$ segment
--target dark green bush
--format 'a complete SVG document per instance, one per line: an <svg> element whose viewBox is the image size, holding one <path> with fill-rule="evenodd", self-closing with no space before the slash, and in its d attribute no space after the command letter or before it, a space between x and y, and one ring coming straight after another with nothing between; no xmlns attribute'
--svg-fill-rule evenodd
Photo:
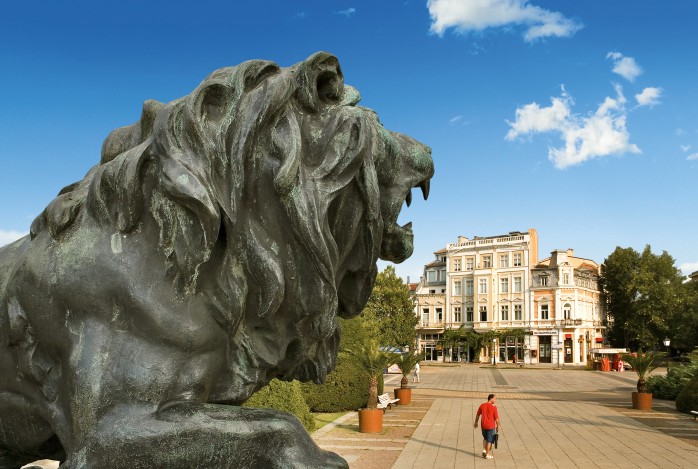
<svg viewBox="0 0 698 469"><path fill-rule="evenodd" d="M675 400L679 393L694 375L694 369L689 366L676 366L671 368L668 376L662 375L657 375L649 377L647 381L648 392L652 393L656 398L671 400Z"/></svg>
<svg viewBox="0 0 698 469"><path fill-rule="evenodd" d="M244 406L249 407L254 407L271 408L293 414L299 419L308 432L312 431L315 426L314 419L304 399L301 389L301 384L297 381L286 382L274 379L269 384L252 395L249 400L245 402Z"/></svg>
<svg viewBox="0 0 698 469"><path fill-rule="evenodd" d="M344 354L339 354L336 370L328 374L324 384L304 383L301 386L305 399L312 412L335 412L347 410L355 410L366 405L368 397L368 382L362 370L348 357ZM363 343L368 334L361 318L357 317L349 320L340 319L340 350L352 349ZM383 380L379 379L379 394L382 390Z"/></svg>
<svg viewBox="0 0 698 469"><path fill-rule="evenodd" d="M301 388L307 405L313 412L336 412L346 410L355 410L365 406L368 398L368 384L362 372L351 360L340 358L336 369L328 375L325 383L320 385L312 383L302 383Z"/></svg>
<svg viewBox="0 0 698 469"><path fill-rule="evenodd" d="M676 409L682 412L698 411L698 375L687 382L676 398Z"/></svg>

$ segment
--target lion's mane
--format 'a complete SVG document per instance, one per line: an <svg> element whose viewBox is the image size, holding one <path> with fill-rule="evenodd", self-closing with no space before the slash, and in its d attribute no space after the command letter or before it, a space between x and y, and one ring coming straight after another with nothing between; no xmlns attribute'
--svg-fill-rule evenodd
<svg viewBox="0 0 698 469"><path fill-rule="evenodd" d="M141 231L152 236L181 295L205 294L210 308L221 317L233 340L232 353L240 355L236 367L250 393L273 377L321 380L334 365L338 340L336 313L347 318L358 313L372 289L383 229L378 179L374 160L394 144L373 113L356 105L359 92L345 85L337 59L327 53L319 53L294 67L283 69L269 61L252 61L213 72L190 95L166 104L155 101L145 101L139 122L112 132L103 144L101 161L82 180L63 189L32 226L32 238L46 228L56 240L72 231L80 219L122 235ZM288 344L273 343L281 329L311 327L313 338L293 337ZM262 329L271 331L252 340L253 332ZM338 297L344 289L348 292L344 299Z"/></svg>

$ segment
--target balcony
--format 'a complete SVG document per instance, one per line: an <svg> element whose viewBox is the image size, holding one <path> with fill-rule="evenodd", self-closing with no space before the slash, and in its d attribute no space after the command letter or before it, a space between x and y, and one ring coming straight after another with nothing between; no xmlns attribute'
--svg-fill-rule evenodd
<svg viewBox="0 0 698 469"><path fill-rule="evenodd" d="M444 329L445 325L444 321L422 321L418 324L418 328L423 329Z"/></svg>
<svg viewBox="0 0 698 469"><path fill-rule="evenodd" d="M583 320L581 319L565 319L558 321L558 325L561 326L578 326L583 324Z"/></svg>

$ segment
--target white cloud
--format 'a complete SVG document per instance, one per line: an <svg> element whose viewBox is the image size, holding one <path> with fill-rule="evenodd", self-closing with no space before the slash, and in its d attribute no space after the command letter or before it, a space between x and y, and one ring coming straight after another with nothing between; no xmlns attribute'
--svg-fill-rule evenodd
<svg viewBox="0 0 698 469"><path fill-rule="evenodd" d="M675 131L675 135L678 136L683 136L687 135L687 133L684 129L680 128L677 128Z"/></svg>
<svg viewBox="0 0 698 469"><path fill-rule="evenodd" d="M641 153L640 149L629 141L629 136L626 126L627 112L625 108L626 101L620 86L616 86L616 98L607 97L594 114L583 116L572 113L571 107L574 103L571 97L563 90L562 96L551 98L551 106L541 108L536 102L526 105L516 110L516 119L512 122L507 122L511 127L506 136L507 141L523 135L550 132L558 132L565 144L562 148L549 148L548 156L557 168L561 169L578 164L593 158L628 153Z"/></svg>
<svg viewBox="0 0 698 469"><path fill-rule="evenodd" d="M652 107L660 103L659 99L662 94L662 89L655 87L648 87L643 89L641 93L634 95L638 103L638 106L648 106Z"/></svg>
<svg viewBox="0 0 698 469"><path fill-rule="evenodd" d="M694 153L690 155L685 158L690 161L694 160L698 160L698 153Z"/></svg>
<svg viewBox="0 0 698 469"><path fill-rule="evenodd" d="M349 17L353 15L356 11L356 9L352 7L347 9L334 12L337 14L342 15Z"/></svg>
<svg viewBox="0 0 698 469"><path fill-rule="evenodd" d="M607 58L613 59L614 65L612 71L629 81L632 82L643 72L642 68L636 63L634 58L624 56L619 52L614 51L608 53Z"/></svg>
<svg viewBox="0 0 698 469"><path fill-rule="evenodd" d="M685 275L688 275L693 272L698 271L698 262L693 262L695 263L684 263L679 266L679 270Z"/></svg>
<svg viewBox="0 0 698 469"><path fill-rule="evenodd" d="M681 150L685 153L689 151L691 148L691 146L689 145L680 145Z"/></svg>
<svg viewBox="0 0 698 469"><path fill-rule="evenodd" d="M450 123L453 124L461 120L462 119L462 115L457 115L449 120Z"/></svg>
<svg viewBox="0 0 698 469"><path fill-rule="evenodd" d="M529 42L542 38L551 36L566 37L571 36L584 26L579 23L567 18L560 13L547 10L530 4L529 0L428 0L427 5L432 20L431 31L441 36L447 29L452 28L461 33L466 33L470 31L480 31L490 28L504 27L514 25L525 27L524 39Z"/></svg>
<svg viewBox="0 0 698 469"><path fill-rule="evenodd" d="M4 230L0 229L0 246L5 246L3 245L9 244L26 235L27 233L20 232L11 230Z"/></svg>

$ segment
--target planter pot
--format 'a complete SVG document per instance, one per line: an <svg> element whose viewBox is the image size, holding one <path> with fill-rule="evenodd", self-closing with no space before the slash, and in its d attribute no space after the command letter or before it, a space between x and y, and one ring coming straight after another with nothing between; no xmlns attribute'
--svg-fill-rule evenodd
<svg viewBox="0 0 698 469"><path fill-rule="evenodd" d="M383 410L379 409L359 409L358 413L359 415L359 431L362 433L378 433L382 432L382 428Z"/></svg>
<svg viewBox="0 0 698 469"><path fill-rule="evenodd" d="M400 399L398 403L400 405L409 405L411 402L411 388L394 388L394 392L395 398Z"/></svg>
<svg viewBox="0 0 698 469"><path fill-rule="evenodd" d="M644 393L632 392L632 404L634 409L648 411L652 410L652 401L653 393Z"/></svg>

